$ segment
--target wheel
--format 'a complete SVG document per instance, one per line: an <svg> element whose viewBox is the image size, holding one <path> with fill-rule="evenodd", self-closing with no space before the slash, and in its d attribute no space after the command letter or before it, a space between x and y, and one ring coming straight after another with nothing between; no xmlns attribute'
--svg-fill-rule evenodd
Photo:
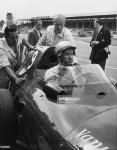
<svg viewBox="0 0 117 150"><path fill-rule="evenodd" d="M18 125L17 123L17 119L14 109L14 105L12 97L10 93L7 89L0 89L0 145L14 145L16 141L17 133L18 130L17 125Z"/></svg>
<svg viewBox="0 0 117 150"><path fill-rule="evenodd" d="M76 85L80 84L82 84L80 85L85 84L86 81L88 85L88 83L93 83L99 81L99 80L96 75L97 74L95 74L92 72L84 72L78 75L72 80L71 84L75 83Z"/></svg>

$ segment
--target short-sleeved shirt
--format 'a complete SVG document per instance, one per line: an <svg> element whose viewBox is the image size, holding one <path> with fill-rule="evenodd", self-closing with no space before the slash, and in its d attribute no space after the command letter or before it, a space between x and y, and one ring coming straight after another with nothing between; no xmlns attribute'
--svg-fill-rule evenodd
<svg viewBox="0 0 117 150"><path fill-rule="evenodd" d="M47 29L44 34L40 39L38 43L37 44L37 45L48 46L54 46L60 42L63 41L67 41L71 42L72 45L75 46L75 44L72 33L65 27L63 27L62 32L59 34L55 36L54 27L54 25L47 27Z"/></svg>
<svg viewBox="0 0 117 150"><path fill-rule="evenodd" d="M18 39L17 50L17 56L12 49L11 49L7 43L5 38L1 38L0 41L0 83L1 85L1 81L5 79L5 80L9 80L9 79L4 70L5 65L6 66L10 66L12 70L13 70L15 66L19 63L20 65L21 61L20 63L21 58L20 49L20 45L22 41L22 39L20 38Z"/></svg>

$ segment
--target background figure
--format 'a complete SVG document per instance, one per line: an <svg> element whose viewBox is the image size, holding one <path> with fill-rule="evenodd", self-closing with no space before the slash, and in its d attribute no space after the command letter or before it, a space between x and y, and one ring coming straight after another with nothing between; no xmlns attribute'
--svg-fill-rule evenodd
<svg viewBox="0 0 117 150"><path fill-rule="evenodd" d="M55 45L62 41L67 41L71 42L72 45L75 46L75 44L72 34L65 26L66 19L64 15L58 14L54 16L53 19L53 25L48 26L47 29L42 37L37 44L38 47L38 45L49 46L57 46Z"/></svg>
<svg viewBox="0 0 117 150"><path fill-rule="evenodd" d="M7 26L3 20L1 20L0 23L0 38L4 37L4 31L6 27Z"/></svg>
<svg viewBox="0 0 117 150"><path fill-rule="evenodd" d="M28 37L28 41L31 45L36 46L36 44L37 44L39 40L42 35L41 31L40 31L42 27L42 21L40 20L35 20L34 23L34 28L29 32Z"/></svg>
<svg viewBox="0 0 117 150"><path fill-rule="evenodd" d="M13 14L11 13L7 13L6 18L6 23L8 27L13 24Z"/></svg>
<svg viewBox="0 0 117 150"><path fill-rule="evenodd" d="M94 21L94 25L95 29L93 34L92 39L90 43L90 45L92 48L92 49L89 59L91 60L91 64L98 64L103 68L101 69L105 70L106 60L108 57L109 51L108 47L111 43L111 35L109 30L103 27L103 20L99 19L97 19Z"/></svg>
<svg viewBox="0 0 117 150"><path fill-rule="evenodd" d="M3 31L3 33L7 25L5 24L4 20L1 20L0 22L0 26L1 30L0 31Z"/></svg>

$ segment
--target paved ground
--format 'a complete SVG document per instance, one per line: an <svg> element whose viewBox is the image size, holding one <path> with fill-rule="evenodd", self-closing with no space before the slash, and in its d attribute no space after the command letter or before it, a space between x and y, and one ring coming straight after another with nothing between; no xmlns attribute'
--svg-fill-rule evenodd
<svg viewBox="0 0 117 150"><path fill-rule="evenodd" d="M89 57L91 50L91 46L90 48L89 42L86 42L84 37L84 40L83 38L75 37L76 44L77 48L77 53L78 59L80 64L85 64L90 63ZM112 77L117 80L117 46L113 46L111 45L110 47L111 55L109 55L109 58L107 60L106 67L105 71L107 75Z"/></svg>

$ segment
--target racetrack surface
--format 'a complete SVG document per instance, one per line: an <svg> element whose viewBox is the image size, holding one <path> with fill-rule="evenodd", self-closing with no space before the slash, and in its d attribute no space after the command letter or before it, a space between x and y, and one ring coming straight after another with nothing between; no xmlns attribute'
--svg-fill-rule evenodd
<svg viewBox="0 0 117 150"><path fill-rule="evenodd" d="M89 57L91 52L91 48L89 42L86 41L85 43L85 39L77 37L74 37L76 44L77 50L76 48L76 53L80 64L89 64L90 62ZM111 46L113 45L109 46L111 52L111 56L110 54L107 60L105 72L107 75L108 76L113 78L117 80L117 46Z"/></svg>

